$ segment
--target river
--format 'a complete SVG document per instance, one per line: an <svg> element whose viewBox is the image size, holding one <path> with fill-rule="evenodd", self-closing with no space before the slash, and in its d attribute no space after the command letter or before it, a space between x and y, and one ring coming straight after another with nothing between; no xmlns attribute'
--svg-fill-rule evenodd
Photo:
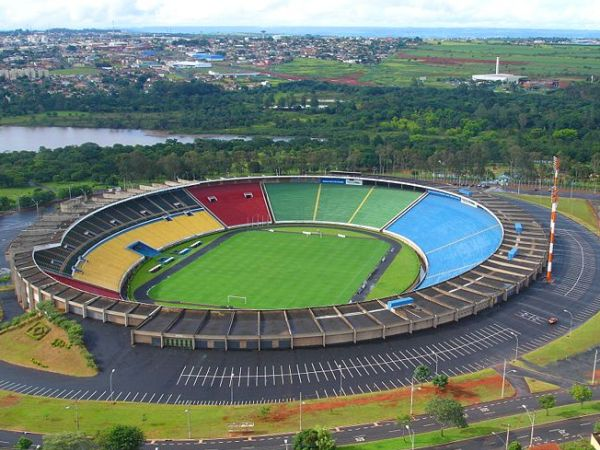
<svg viewBox="0 0 600 450"><path fill-rule="evenodd" d="M111 146L116 144L129 145L151 145L164 142L168 139L176 139L180 142L191 143L196 139L203 139L224 141L237 140L249 141L254 138L250 136L229 134L171 134L149 130L127 129L91 128L59 127L34 127L12 126L0 126L0 152L7 152L23 150L36 151L41 147L52 149L72 145L79 145L90 142L103 146ZM287 136L269 137L276 142L280 141L289 142L294 138Z"/></svg>

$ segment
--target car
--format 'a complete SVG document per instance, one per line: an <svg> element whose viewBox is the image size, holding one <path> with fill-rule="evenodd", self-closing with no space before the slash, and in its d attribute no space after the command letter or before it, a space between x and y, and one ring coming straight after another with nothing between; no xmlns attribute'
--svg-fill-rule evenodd
<svg viewBox="0 0 600 450"><path fill-rule="evenodd" d="M559 320L558 319L557 317L552 317L548 318L548 324L553 325L557 324Z"/></svg>

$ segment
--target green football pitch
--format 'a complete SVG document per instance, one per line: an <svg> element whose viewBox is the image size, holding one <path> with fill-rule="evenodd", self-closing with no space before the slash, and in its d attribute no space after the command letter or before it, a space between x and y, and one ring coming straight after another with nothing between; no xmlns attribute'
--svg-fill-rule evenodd
<svg viewBox="0 0 600 450"><path fill-rule="evenodd" d="M321 228L322 234L304 235L302 231L318 232L316 228L281 227L272 232L265 230L251 230L235 233L198 258L149 289L148 295L159 304L183 306L187 307L226 306L269 309L332 305L348 302L390 248L390 244L369 234L353 231ZM401 263L404 258L402 250L394 261L395 265ZM407 264L414 265L414 259L408 257ZM408 288L414 279L405 281ZM343 238L338 237L338 233L347 236Z"/></svg>

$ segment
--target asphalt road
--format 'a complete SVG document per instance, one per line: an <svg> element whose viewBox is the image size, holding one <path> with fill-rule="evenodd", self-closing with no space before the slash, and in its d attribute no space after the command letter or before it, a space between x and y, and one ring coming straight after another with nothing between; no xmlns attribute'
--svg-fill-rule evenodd
<svg viewBox="0 0 600 450"><path fill-rule="evenodd" d="M555 251L555 281L551 286L540 280L519 295L500 305L454 324L391 339L347 346L280 351L191 351L183 349L159 349L148 346L130 347L128 329L91 320L83 320L88 346L97 358L102 371L97 377L85 379L50 374L0 363L0 389L37 395L71 399L105 400L110 397L108 373L115 368L113 397L118 401L181 404L208 404L276 402L299 398L300 391L305 399L382 391L407 385L415 367L420 364L426 364L450 376L477 371L538 347L569 331L570 321L566 308L573 314L573 327L582 323L600 309L600 284L593 279L600 279L600 241L581 226L561 217L558 222L557 241ZM543 223L548 223L548 210L522 204ZM559 324L552 326L547 324L548 316L558 316Z"/></svg>

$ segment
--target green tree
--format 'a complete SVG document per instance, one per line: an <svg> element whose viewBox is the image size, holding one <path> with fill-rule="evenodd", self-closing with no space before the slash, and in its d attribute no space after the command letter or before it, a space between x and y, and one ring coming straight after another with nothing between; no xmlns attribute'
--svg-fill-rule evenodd
<svg viewBox="0 0 600 450"><path fill-rule="evenodd" d="M458 402L456 400L436 397L427 403L425 410L427 414L431 415L440 426L441 435L443 436L443 431L445 427L451 426L455 426L460 428L464 428L468 426L465 415L463 406Z"/></svg>
<svg viewBox="0 0 600 450"><path fill-rule="evenodd" d="M43 436L43 450L94 450L98 448L94 442L82 433L78 432L76 433L60 433Z"/></svg>
<svg viewBox="0 0 600 450"><path fill-rule="evenodd" d="M508 450L522 450L522 445L517 441L512 441L508 446Z"/></svg>
<svg viewBox="0 0 600 450"><path fill-rule="evenodd" d="M294 450L335 450L336 446L335 442L329 431L323 428L315 428L313 429L307 429L302 431L295 436L293 447Z"/></svg>
<svg viewBox="0 0 600 450"><path fill-rule="evenodd" d="M555 407L556 405L556 397L552 394L547 394L540 397L539 397L538 401L540 408L542 408L546 410L546 415L549 415L549 409Z"/></svg>
<svg viewBox="0 0 600 450"><path fill-rule="evenodd" d="M596 433L600 433L600 422L596 422L594 426L594 432Z"/></svg>
<svg viewBox="0 0 600 450"><path fill-rule="evenodd" d="M97 440L103 450L138 450L142 445L144 441L144 437L143 433L139 428L134 426L116 425L100 434Z"/></svg>
<svg viewBox="0 0 600 450"><path fill-rule="evenodd" d="M447 375L443 374L437 374L439 375L435 375L432 381L433 385L437 387L438 389L443 390L447 387L449 380Z"/></svg>
<svg viewBox="0 0 600 450"><path fill-rule="evenodd" d="M573 399L578 402L583 406L583 402L591 400L592 396L592 389L587 386L579 384L576 384L571 387L570 392Z"/></svg>
<svg viewBox="0 0 600 450"><path fill-rule="evenodd" d="M431 374L431 370L428 366L424 365L420 365L415 368L413 375L414 379L421 383L427 381Z"/></svg>
<svg viewBox="0 0 600 450"><path fill-rule="evenodd" d="M20 450L26 450L30 448L32 446L33 442L29 439L21 435L15 444L15 449Z"/></svg>

